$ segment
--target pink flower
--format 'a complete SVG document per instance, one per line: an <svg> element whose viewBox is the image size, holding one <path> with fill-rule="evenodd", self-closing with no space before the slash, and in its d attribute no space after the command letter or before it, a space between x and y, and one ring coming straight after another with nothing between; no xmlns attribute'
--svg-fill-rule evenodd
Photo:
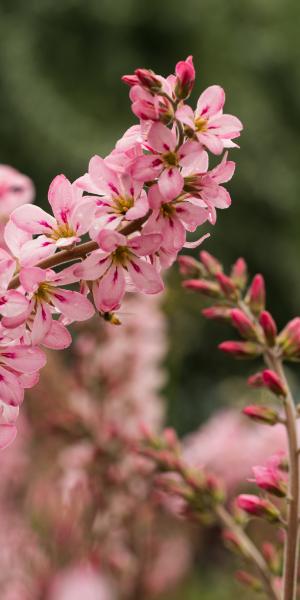
<svg viewBox="0 0 300 600"><path fill-rule="evenodd" d="M133 177L140 181L146 182L158 178L158 185L161 195L167 200L173 200L182 192L184 184L184 178L180 171L180 167L188 167L193 170L203 172L207 170L208 164L208 157L206 152L200 148L197 143L189 141L186 142L178 148L177 140L175 132L169 129L161 123L154 123L151 127L147 139L147 146L150 151L150 154L142 156L136 159L133 164L132 171Z"/></svg>
<svg viewBox="0 0 300 600"><path fill-rule="evenodd" d="M175 71L176 75L176 81L175 92L177 97L183 99L187 98L190 94L193 88L194 83L195 79L195 71L193 63L193 57L189 56L185 61L179 61L176 65Z"/></svg>
<svg viewBox="0 0 300 600"><path fill-rule="evenodd" d="M241 122L237 117L227 114L223 114L223 108L225 101L225 92L220 86L214 85L206 89L201 95L198 100L195 114L190 106L186 105L180 106L176 112L176 118L186 126L188 134L196 138L202 145L206 147L214 154L221 154L224 148L228 148L238 146L231 140L240 136L240 132L243 127Z"/></svg>
<svg viewBox="0 0 300 600"><path fill-rule="evenodd" d="M23 204L32 202L34 195L34 187L32 181L26 176L22 174L12 167L7 165L0 164L0 214L2 218L8 218L8 217L14 209Z"/></svg>
<svg viewBox="0 0 300 600"><path fill-rule="evenodd" d="M72 342L69 334L62 323L58 321L52 321L52 314L62 314L69 322L89 319L94 314L94 308L87 298L78 292L64 289L58 286L78 281L73 274L73 267L57 273L49 269L45 270L38 267L30 267L21 269L20 276L20 281L27 295L29 301L26 310L17 316L3 318L2 325L7 328L14 328L26 323L27 329L30 333L30 340L33 345L43 343L49 347L64 348ZM25 330L23 334L26 340Z"/></svg>
<svg viewBox="0 0 300 600"><path fill-rule="evenodd" d="M80 236L84 234L89 230L94 214L94 199L82 196L82 192L77 185L73 184L63 175L59 175L52 182L49 188L48 199L54 213L54 217L50 215L38 206L25 204L14 211L11 216L11 220L17 228L29 234L39 236L34 239L27 242L26 249L31 255L32 260L36 262L54 253L57 249L69 247L80 241ZM11 236L6 234L7 243L11 243Z"/></svg>
<svg viewBox="0 0 300 600"><path fill-rule="evenodd" d="M146 294L155 294L163 290L163 283L156 269L144 257L155 252L161 242L160 234L139 235L127 240L122 234L108 230L102 230L96 239L100 249L95 251L81 264L75 268L74 274L82 279L94 281L93 288L94 301L97 308L105 313L119 308L122 299L126 290L126 276L128 276L135 287Z"/></svg>
<svg viewBox="0 0 300 600"><path fill-rule="evenodd" d="M77 182L80 185L87 191L101 196L100 198L95 198L95 205L96 209L93 221L89 232L91 237L95 239L101 229L106 227L115 228L123 221L131 221L145 216L149 208L146 192L143 189L143 184L132 179L127 172L121 173L107 166L107 161L98 156L95 156L90 160L88 176L83 178ZM119 151L117 156L122 157ZM115 162L117 157L114 156Z"/></svg>

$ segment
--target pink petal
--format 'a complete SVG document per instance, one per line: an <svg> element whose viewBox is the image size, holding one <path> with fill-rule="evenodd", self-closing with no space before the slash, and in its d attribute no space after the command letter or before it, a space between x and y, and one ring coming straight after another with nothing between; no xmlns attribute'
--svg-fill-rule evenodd
<svg viewBox="0 0 300 600"><path fill-rule="evenodd" d="M134 162L131 169L133 178L134 178L138 181L143 181L141 182L149 181L157 177L161 171L163 166L162 159L157 155L153 154L149 154L137 158Z"/></svg>
<svg viewBox="0 0 300 600"><path fill-rule="evenodd" d="M159 274L153 265L142 260L138 258L134 258L136 259L131 259L128 263L128 271L131 278L134 284L138 290L147 294L154 294L158 293L163 290L164 286L163 282Z"/></svg>
<svg viewBox="0 0 300 600"><path fill-rule="evenodd" d="M197 247L202 244L205 240L206 239L210 237L210 235L211 234L207 233L200 238L199 239L192 242L188 242L186 241L184 245L185 248L189 248L192 249Z"/></svg>
<svg viewBox="0 0 300 600"><path fill-rule="evenodd" d="M208 218L208 212L206 208L200 207L188 202L184 202L178 204L176 208L176 212L179 219L184 223L187 230L192 232L196 230L196 228L204 223Z"/></svg>
<svg viewBox="0 0 300 600"><path fill-rule="evenodd" d="M218 155L221 154L224 148L224 145L221 138L220 138L208 131L207 133L201 133L197 134L197 136L200 142L206 147L214 154Z"/></svg>
<svg viewBox="0 0 300 600"><path fill-rule="evenodd" d="M38 267L25 267L21 269L19 277L20 277L20 281L24 289L28 292L35 293L42 282L46 281L47 275L46 271Z"/></svg>
<svg viewBox="0 0 300 600"><path fill-rule="evenodd" d="M134 205L134 206L127 211L126 215L126 219L129 220L133 220L138 219L146 215L146 214L149 209L148 199L147 196L146 192L142 189L140 196L135 200Z"/></svg>
<svg viewBox="0 0 300 600"><path fill-rule="evenodd" d="M111 253L116 250L118 246L127 246L127 240L125 236L117 232L107 229L103 229L99 234L96 240L100 248L105 252Z"/></svg>
<svg viewBox="0 0 300 600"><path fill-rule="evenodd" d="M72 342L72 337L68 330L63 324L56 320L52 320L51 327L49 331L43 340L43 345L47 347L47 348L59 350L64 349L70 346Z"/></svg>
<svg viewBox="0 0 300 600"><path fill-rule="evenodd" d="M209 176L217 183L224 183L232 179L235 169L235 161L227 161L227 153L225 153L224 157L219 165L210 171Z"/></svg>
<svg viewBox="0 0 300 600"><path fill-rule="evenodd" d="M177 144L176 135L166 126L159 122L155 122L152 126L149 132L148 137L148 143L151 148L160 153L166 153L175 150Z"/></svg>
<svg viewBox="0 0 300 600"><path fill-rule="evenodd" d="M11 219L10 219L5 227L4 236L5 241L8 247L11 252L15 257L19 257L22 246L32 238L31 234L22 230L15 225Z"/></svg>
<svg viewBox="0 0 300 600"><path fill-rule="evenodd" d="M88 231L91 226L95 214L96 206L96 199L92 197L86 196L80 201L76 204L72 211L70 218L70 222L75 232L80 236L84 234Z"/></svg>
<svg viewBox="0 0 300 600"><path fill-rule="evenodd" d="M178 120L189 127L193 130L194 130L195 126L195 116L193 111L191 107L187 105L182 105L182 106L178 108L175 115Z"/></svg>
<svg viewBox="0 0 300 600"><path fill-rule="evenodd" d="M218 113L223 107L225 100L225 93L222 87L214 85L209 87L202 93L197 102L196 115L198 117L208 118Z"/></svg>
<svg viewBox="0 0 300 600"><path fill-rule="evenodd" d="M163 241L162 246L169 252L179 251L182 247L185 241L186 237L186 233L185 228L182 223L176 215L168 218L164 218L165 224L163 235Z"/></svg>
<svg viewBox="0 0 300 600"><path fill-rule="evenodd" d="M179 155L180 157L180 164L183 168L182 175L185 176L196 173L205 173L208 169L209 160L207 152L204 150L198 142L192 142L188 141L181 147Z"/></svg>
<svg viewBox="0 0 300 600"><path fill-rule="evenodd" d="M139 235L134 237L129 240L128 245L138 256L146 256L152 254L158 250L163 240L162 235L155 233L151 234L145 234Z"/></svg>
<svg viewBox="0 0 300 600"><path fill-rule="evenodd" d="M31 334L32 344L35 345L40 344L44 339L51 327L52 320L52 316L49 307L46 302L38 302L36 308L36 314L35 312Z"/></svg>
<svg viewBox="0 0 300 600"><path fill-rule="evenodd" d="M19 258L21 266L28 267L36 265L40 261L47 257L51 256L55 253L56 247L55 241L51 239L44 235L41 235L34 239L31 239L23 244L19 252Z"/></svg>
<svg viewBox="0 0 300 600"><path fill-rule="evenodd" d="M74 291L58 288L52 292L51 297L53 303L56 308L65 316L71 321L83 321L88 319L92 317L95 311L93 306L89 300L84 296L78 292Z"/></svg>
<svg viewBox="0 0 300 600"><path fill-rule="evenodd" d="M16 262L11 256L11 255L2 248L0 248L0 289L6 289L9 283L15 272L16 268Z"/></svg>
<svg viewBox="0 0 300 600"><path fill-rule="evenodd" d="M176 198L182 191L184 183L184 180L181 174L177 168L172 168L168 169L165 169L159 178L158 182L158 186L162 196L168 200L172 200Z"/></svg>
<svg viewBox="0 0 300 600"><path fill-rule="evenodd" d="M28 306L28 301L23 294L17 291L13 290L8 290L4 295L0 296L0 313L5 316L11 317L18 315L26 310Z"/></svg>
<svg viewBox="0 0 300 600"><path fill-rule="evenodd" d="M218 117L215 117L210 120L208 130L217 135L223 137L230 138L240 136L240 131L244 128L241 122L237 117L228 114L224 114Z"/></svg>
<svg viewBox="0 0 300 600"><path fill-rule="evenodd" d="M166 200L162 195L158 186L158 184L153 184L150 188L148 192L148 198L149 206L153 209L160 209L161 205L167 202L166 201Z"/></svg>
<svg viewBox="0 0 300 600"><path fill-rule="evenodd" d="M0 365L0 397L2 401L10 406L18 406L23 402L24 392L22 387L20 384L18 379L15 374L4 368Z"/></svg>
<svg viewBox="0 0 300 600"><path fill-rule="evenodd" d="M0 449L3 450L13 443L16 437L17 433L17 429L15 425L11 424L4 424L0 425Z"/></svg>
<svg viewBox="0 0 300 600"><path fill-rule="evenodd" d="M57 224L55 219L38 206L27 204L25 204L16 209L11 215L11 219L16 226L25 231L32 234L47 234L51 235Z"/></svg>
<svg viewBox="0 0 300 600"><path fill-rule="evenodd" d="M55 177L51 183L48 192L48 200L52 208L55 217L58 223L65 224L69 222L70 215L74 202L73 198L72 185L70 181L62 174Z"/></svg>
<svg viewBox="0 0 300 600"><path fill-rule="evenodd" d="M4 349L0 348L0 361L13 369L22 373L32 373L42 368L46 363L46 357L43 351L36 347L17 345L15 346L9 346Z"/></svg>
<svg viewBox="0 0 300 600"><path fill-rule="evenodd" d="M94 252L89 256L82 263L77 265L74 269L74 274L80 278L93 281L97 279L103 275L111 264L111 258L99 250Z"/></svg>
<svg viewBox="0 0 300 600"><path fill-rule="evenodd" d="M89 165L89 174L92 182L97 189L97 193L103 194L107 194L111 195L116 196L120 195L119 184L119 180L117 174L111 169L107 166L104 160L99 156L96 155L91 158Z"/></svg>
<svg viewBox="0 0 300 600"><path fill-rule="evenodd" d="M94 286L93 291L96 307L103 312L108 312L118 308L125 292L125 280L124 271L122 267L118 265L112 265L104 276L100 279L99 284Z"/></svg>

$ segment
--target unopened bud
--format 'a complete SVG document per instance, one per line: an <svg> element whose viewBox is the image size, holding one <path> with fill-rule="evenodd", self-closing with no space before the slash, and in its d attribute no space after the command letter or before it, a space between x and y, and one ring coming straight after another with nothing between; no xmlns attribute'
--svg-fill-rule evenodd
<svg viewBox="0 0 300 600"><path fill-rule="evenodd" d="M253 342L226 341L219 345L219 349L238 358L242 358L249 359L258 357L262 353L262 349L260 345Z"/></svg>
<svg viewBox="0 0 300 600"><path fill-rule="evenodd" d="M255 324L242 310L237 308L231 310L232 323L237 329L242 337L246 339L251 340L258 341L259 333Z"/></svg>
<svg viewBox="0 0 300 600"><path fill-rule="evenodd" d="M267 311L262 311L260 315L259 321L265 335L265 337L269 345L272 346L275 344L277 332L277 327L275 322L271 314Z"/></svg>
<svg viewBox="0 0 300 600"><path fill-rule="evenodd" d="M205 296L215 298L220 298L222 295L220 288L215 282L207 281L208 280L190 279L192 280L187 280L183 282L183 287L199 292Z"/></svg>
<svg viewBox="0 0 300 600"><path fill-rule="evenodd" d="M200 252L200 259L207 271L209 273L212 275L216 275L217 273L221 273L223 272L223 268L221 263L212 255L206 251L204 251L204 250Z"/></svg>
<svg viewBox="0 0 300 600"><path fill-rule="evenodd" d="M186 255L182 255L178 257L179 269L181 274L187 276L195 276L200 275L198 274L204 275L202 266L194 257Z"/></svg>
<svg viewBox="0 0 300 600"><path fill-rule="evenodd" d="M206 308L202 310L202 315L206 318L207 318L211 320L217 319L215 320L221 320L230 321L231 319L231 308L224 306L219 306L217 305L212 307Z"/></svg>
<svg viewBox="0 0 300 600"><path fill-rule="evenodd" d="M232 268L230 277L234 282L240 289L244 289L245 285L246 285L248 276L247 275L247 265L244 259L243 258L239 258L234 264Z"/></svg>
<svg viewBox="0 0 300 600"><path fill-rule="evenodd" d="M259 592L263 591L263 586L260 580L253 575L245 571L240 570L235 573L235 575L236 579L241 583L255 592Z"/></svg>
<svg viewBox="0 0 300 600"><path fill-rule="evenodd" d="M168 449L173 449L177 448L179 443L178 438L176 432L173 428L170 427L163 430L163 437L167 445Z"/></svg>
<svg viewBox="0 0 300 600"><path fill-rule="evenodd" d="M237 297L237 288L234 282L228 276L223 273L216 273L216 278L225 296L230 299L233 299Z"/></svg>
<svg viewBox="0 0 300 600"><path fill-rule="evenodd" d="M263 276L261 274L257 274L253 279L249 289L246 296L245 300L248 304L251 310L255 315L259 315L265 308L266 297L265 284Z"/></svg>
<svg viewBox="0 0 300 600"><path fill-rule="evenodd" d="M272 573L276 575L281 575L282 562L281 558L280 553L271 542L264 542L262 545L262 553Z"/></svg>
<svg viewBox="0 0 300 600"><path fill-rule="evenodd" d="M243 413L254 421L262 423L271 425L275 425L279 421L279 417L277 411L269 407L253 405L249 405L243 409Z"/></svg>
<svg viewBox="0 0 300 600"><path fill-rule="evenodd" d="M283 356L288 359L293 360L300 360L300 318L296 317L288 323L284 329L282 330L277 338L277 342L281 348Z"/></svg>
<svg viewBox="0 0 300 600"><path fill-rule="evenodd" d="M263 518L273 523L280 522L280 512L274 504L265 498L261 498L257 496L249 494L243 494L237 497L237 506L247 513L252 516Z"/></svg>
<svg viewBox="0 0 300 600"><path fill-rule="evenodd" d="M176 74L176 80L175 93L178 99L184 99L188 98L192 90L194 84L195 78L195 71L192 56L189 56L185 61L181 61L176 64L175 72Z"/></svg>
<svg viewBox="0 0 300 600"><path fill-rule="evenodd" d="M285 497L287 493L287 489L286 480L284 476L280 470L276 468L272 467L264 466L256 466L252 468L257 486L271 494L280 497Z"/></svg>
<svg viewBox="0 0 300 600"><path fill-rule="evenodd" d="M152 70L143 68L139 68L135 70L135 74L137 77L141 86L147 90L153 93L159 92L162 88L162 84L161 82Z"/></svg>
<svg viewBox="0 0 300 600"><path fill-rule="evenodd" d="M273 371L269 369L267 369L263 371L262 375L265 386L269 388L275 395L280 396L284 396L284 398L287 394L287 391L285 386L280 377Z"/></svg>
<svg viewBox="0 0 300 600"><path fill-rule="evenodd" d="M225 546L234 552L245 557L249 556L248 555L247 549L245 547L242 543L237 535L231 530L229 530L225 529L222 535Z"/></svg>
<svg viewBox="0 0 300 600"><path fill-rule="evenodd" d="M250 376L249 377L247 381L247 382L249 386L257 388L264 387L265 385L261 371Z"/></svg>

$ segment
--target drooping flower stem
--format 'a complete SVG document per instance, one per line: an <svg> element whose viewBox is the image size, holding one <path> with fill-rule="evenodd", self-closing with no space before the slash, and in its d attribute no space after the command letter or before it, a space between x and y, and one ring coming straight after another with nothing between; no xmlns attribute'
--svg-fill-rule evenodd
<svg viewBox="0 0 300 600"><path fill-rule="evenodd" d="M249 559L255 566L259 574L268 597L272 600L279 600L279 596L271 581L269 568L264 558L258 549L242 528L237 524L231 515L221 503L216 508L216 513L222 525L227 529L234 533L234 534L239 541Z"/></svg>
<svg viewBox="0 0 300 600"><path fill-rule="evenodd" d="M80 259L84 259L90 253L98 249L98 244L94 241L90 241L76 245L70 249L60 251L36 264L36 266L45 269L51 269L57 266ZM149 218L150 211L143 217L133 221L124 226L119 232L124 235L129 235L129 234L139 230L144 223ZM17 273L11 280L8 286L8 289L16 289L20 284L19 276Z"/></svg>

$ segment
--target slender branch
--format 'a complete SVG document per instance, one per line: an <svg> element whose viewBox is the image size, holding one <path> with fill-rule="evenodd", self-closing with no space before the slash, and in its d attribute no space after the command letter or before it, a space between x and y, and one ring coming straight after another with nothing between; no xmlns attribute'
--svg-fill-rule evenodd
<svg viewBox="0 0 300 600"><path fill-rule="evenodd" d="M274 587L271 580L268 566L264 558L255 545L242 528L238 525L230 514L223 505L218 505L216 508L216 513L223 526L232 531L235 535L244 549L246 555L254 564L260 576L267 594L273 600L279 600L279 596L277 591Z"/></svg>
<svg viewBox="0 0 300 600"><path fill-rule="evenodd" d="M93 241L89 241L78 245L70 249L60 251L36 264L35 266L45 269L61 265L65 263L84 258L93 251L99 249L97 242ZM150 214L150 211L143 217L129 223L118 231L124 235L128 235L140 229L143 224L148 218ZM15 289L20 285L19 274L16 274L11 280L8 286L8 289Z"/></svg>

